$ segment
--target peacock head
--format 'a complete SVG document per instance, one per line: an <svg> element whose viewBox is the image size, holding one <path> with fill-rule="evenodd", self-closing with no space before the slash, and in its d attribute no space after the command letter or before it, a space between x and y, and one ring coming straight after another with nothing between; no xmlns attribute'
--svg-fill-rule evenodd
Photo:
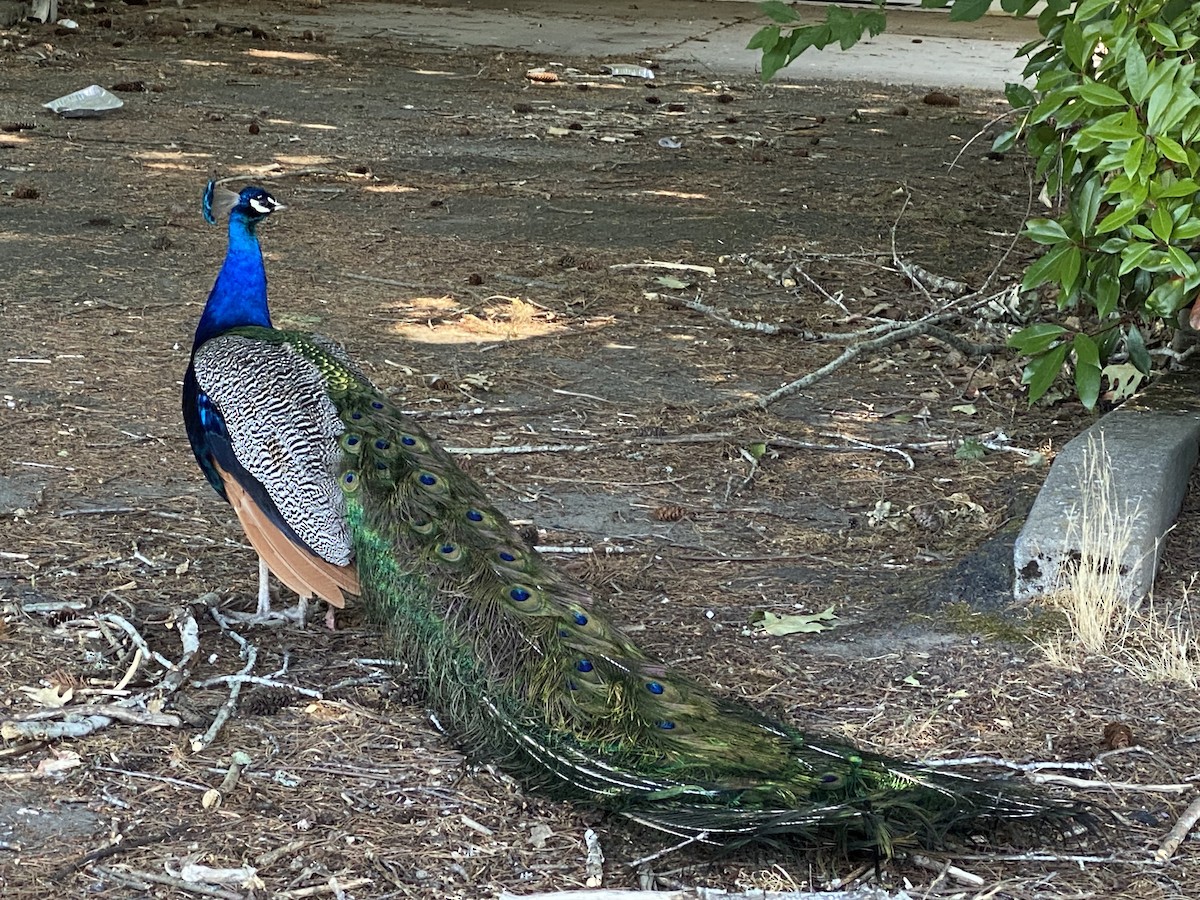
<svg viewBox="0 0 1200 900"><path fill-rule="evenodd" d="M259 186L247 186L237 193L218 186L215 181L209 181L203 199L203 212L207 223L213 224L230 215L239 215L253 225L265 218L273 212L286 209L285 205L276 200L269 192Z"/></svg>

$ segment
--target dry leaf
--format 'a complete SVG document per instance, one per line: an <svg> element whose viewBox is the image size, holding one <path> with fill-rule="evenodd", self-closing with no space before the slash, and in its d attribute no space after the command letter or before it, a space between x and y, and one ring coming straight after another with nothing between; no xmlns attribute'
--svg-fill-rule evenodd
<svg viewBox="0 0 1200 900"><path fill-rule="evenodd" d="M43 707L56 709L64 707L72 700L74 691L71 687L63 688L59 685L49 687L22 687L21 690L39 705Z"/></svg>
<svg viewBox="0 0 1200 900"><path fill-rule="evenodd" d="M784 615L763 611L757 620L768 634L779 636L801 633L815 633L833 628L838 618L833 612L834 607L831 605L820 613L810 614L788 614Z"/></svg>

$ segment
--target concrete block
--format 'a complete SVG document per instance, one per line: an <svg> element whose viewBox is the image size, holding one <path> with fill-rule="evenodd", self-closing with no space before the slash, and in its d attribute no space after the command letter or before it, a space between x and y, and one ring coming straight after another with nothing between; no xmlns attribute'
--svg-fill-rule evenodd
<svg viewBox="0 0 1200 900"><path fill-rule="evenodd" d="M1160 541L1177 517L1200 446L1200 377L1194 374L1167 378L1148 389L1145 394L1110 413L1068 443L1057 456L1014 546L1015 583L1014 598L1022 602L1055 590L1065 566L1080 559L1078 528L1070 525L1080 510L1087 477L1085 463L1089 445L1102 446L1112 465L1110 502L1116 515L1131 518L1132 541L1121 558L1109 561L1118 568L1129 602L1139 602L1152 588L1160 553Z"/></svg>

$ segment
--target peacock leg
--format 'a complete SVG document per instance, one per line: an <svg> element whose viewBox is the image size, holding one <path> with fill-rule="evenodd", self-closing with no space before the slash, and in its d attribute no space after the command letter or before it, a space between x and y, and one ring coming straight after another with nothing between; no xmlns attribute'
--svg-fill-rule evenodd
<svg viewBox="0 0 1200 900"><path fill-rule="evenodd" d="M260 617L265 617L269 615L270 611L270 587L269 583L270 573L266 560L259 556L259 580L258 599L256 615Z"/></svg>

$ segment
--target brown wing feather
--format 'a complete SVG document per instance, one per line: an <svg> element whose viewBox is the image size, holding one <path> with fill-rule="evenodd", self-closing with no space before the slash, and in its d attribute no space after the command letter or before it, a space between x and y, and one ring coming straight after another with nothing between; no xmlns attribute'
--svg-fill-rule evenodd
<svg viewBox="0 0 1200 900"><path fill-rule="evenodd" d="M227 496L250 543L274 574L288 587L303 597L319 597L335 607L344 608L346 594L357 595L361 593L355 565L339 566L319 558L293 542L275 526L241 486L217 464L217 470L224 483Z"/></svg>

